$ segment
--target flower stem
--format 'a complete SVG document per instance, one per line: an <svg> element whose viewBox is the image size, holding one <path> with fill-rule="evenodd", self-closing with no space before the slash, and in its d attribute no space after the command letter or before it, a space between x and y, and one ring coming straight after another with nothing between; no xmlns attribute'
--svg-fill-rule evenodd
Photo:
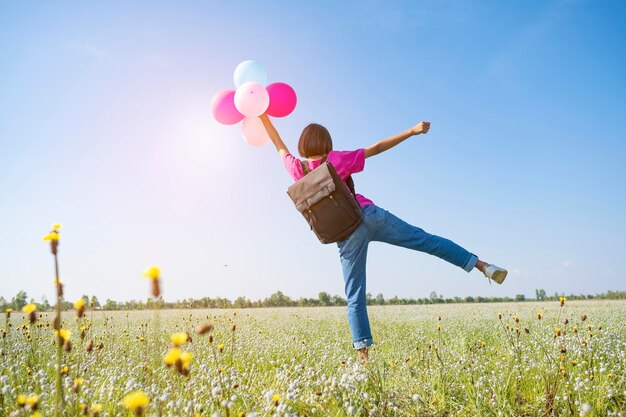
<svg viewBox="0 0 626 417"><path fill-rule="evenodd" d="M64 408L64 402L62 380L61 370L62 366L62 351L63 347L58 337L56 341L57 345L57 361L56 384L56 399L55 414L57 417L61 417L61 409ZM61 283L59 277L58 257L56 251L56 246L53 251L55 263L55 272L57 292L56 313L56 317L55 322L58 323L59 331L61 327L61 303L62 299L61 288Z"/></svg>

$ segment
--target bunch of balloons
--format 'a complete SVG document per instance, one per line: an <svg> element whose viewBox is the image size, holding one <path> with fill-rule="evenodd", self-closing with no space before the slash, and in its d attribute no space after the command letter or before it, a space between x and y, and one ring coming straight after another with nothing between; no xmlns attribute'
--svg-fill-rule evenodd
<svg viewBox="0 0 626 417"><path fill-rule="evenodd" d="M228 89L222 90L214 95L211 102L211 112L215 119L220 123L227 125L235 124L243 120L242 127L242 134L247 143L254 146L262 146L270 140L262 122L258 117L264 113L274 117L284 117L290 114L296 106L297 99L294 89L287 84L278 82L265 86L267 82L267 75L265 69L258 62L249 60L241 63L236 67L234 74L234 82L237 90Z"/></svg>

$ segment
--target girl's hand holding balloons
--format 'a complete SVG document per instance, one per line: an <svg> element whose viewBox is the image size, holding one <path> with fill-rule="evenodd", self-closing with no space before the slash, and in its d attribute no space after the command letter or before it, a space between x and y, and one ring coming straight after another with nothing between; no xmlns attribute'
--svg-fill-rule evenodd
<svg viewBox="0 0 626 417"><path fill-rule="evenodd" d="M228 125L235 124L243 120L242 127L242 133L248 144L255 146L262 146L270 141L262 121L257 117L265 113L275 117L284 117L288 115L295 109L297 98L294 90L288 84L282 83L269 84L266 88L267 76L265 69L258 63L254 61L244 61L236 67L233 78L237 90L222 90L215 94L211 102L211 111L215 119L220 123Z"/></svg>

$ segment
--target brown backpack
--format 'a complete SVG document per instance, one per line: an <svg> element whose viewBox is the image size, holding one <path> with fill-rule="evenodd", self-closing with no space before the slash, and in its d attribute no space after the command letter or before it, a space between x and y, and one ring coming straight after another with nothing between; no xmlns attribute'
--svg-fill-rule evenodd
<svg viewBox="0 0 626 417"><path fill-rule="evenodd" d="M344 240L360 225L362 218L360 207L354 195L354 186L351 176L347 180L350 191L336 172L332 164L328 163L325 156L320 166L311 171L306 162L301 161L305 175L289 187L287 192L298 210L304 217L320 241L326 244Z"/></svg>

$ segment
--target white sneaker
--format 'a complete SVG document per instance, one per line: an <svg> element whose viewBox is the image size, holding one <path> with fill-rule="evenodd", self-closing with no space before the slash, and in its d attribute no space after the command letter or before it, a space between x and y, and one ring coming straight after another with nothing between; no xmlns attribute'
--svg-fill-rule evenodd
<svg viewBox="0 0 626 417"><path fill-rule="evenodd" d="M492 280L499 284L502 284L506 277L508 273L506 269L490 264L485 268L484 275L490 280Z"/></svg>

